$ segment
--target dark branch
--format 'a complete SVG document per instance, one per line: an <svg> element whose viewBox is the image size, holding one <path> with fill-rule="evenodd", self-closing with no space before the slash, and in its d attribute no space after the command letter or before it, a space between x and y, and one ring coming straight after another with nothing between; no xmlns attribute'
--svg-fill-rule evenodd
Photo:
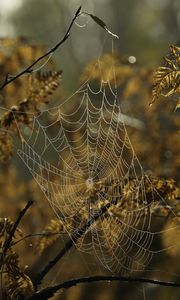
<svg viewBox="0 0 180 300"><path fill-rule="evenodd" d="M20 211L19 215L13 226L13 227L10 233L3 246L2 253L0 257L0 267L2 266L4 259L9 248L11 244L13 237L18 226L21 221L21 220L29 208L33 203L32 199L31 201L30 199L22 211Z"/></svg>
<svg viewBox="0 0 180 300"><path fill-rule="evenodd" d="M33 282L35 286L39 285L43 279L47 274L56 264L72 247L78 240L78 239L84 235L94 222L100 218L108 209L109 207L116 204L117 202L118 201L113 199L112 201L105 205L93 215L91 217L82 227L75 230L71 236L71 237L67 242L64 247L57 255L54 259L50 261L38 275L34 278Z"/></svg>
<svg viewBox="0 0 180 300"><path fill-rule="evenodd" d="M71 22L69 27L62 40L59 42L52 48L47 52L41 56L25 69L21 72L18 74L14 76L10 77L7 74L4 83L1 85L0 90L4 88L4 87L12 82L18 78L25 74L30 73L33 71L33 67L40 61L56 51L67 39L69 37L71 29L76 19L79 15L81 10L81 6L80 6L74 16L74 17Z"/></svg>
<svg viewBox="0 0 180 300"><path fill-rule="evenodd" d="M156 280L144 278L137 278L121 276L96 276L92 277L88 277L73 279L51 287L49 287L37 292L28 298L27 300L36 300L40 299L42 300L46 300L54 296L55 293L60 290L70 288L79 284L83 283L104 282L108 281L112 282L115 281L133 283L145 283L152 284L160 286L180 287L180 283L171 282L167 282Z"/></svg>

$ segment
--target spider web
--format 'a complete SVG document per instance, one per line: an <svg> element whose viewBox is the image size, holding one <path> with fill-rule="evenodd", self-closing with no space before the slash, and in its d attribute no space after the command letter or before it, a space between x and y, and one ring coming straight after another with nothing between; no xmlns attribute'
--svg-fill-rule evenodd
<svg viewBox="0 0 180 300"><path fill-rule="evenodd" d="M153 188L149 179L145 174L130 142L121 110L117 90L115 71L113 63L105 76L99 59L94 67L101 73L101 82L93 84L90 78L70 97L57 106L43 111L37 115L33 115L33 124L31 132L24 132L22 146L18 153L44 193L56 214L62 221L67 232L74 241L77 248L81 251L90 253L93 251L104 267L114 272L128 273L143 270L148 266L154 254L161 251L153 248L153 240L161 232L154 232L152 224L152 213L159 205L164 204L163 200ZM79 230L85 227L87 223L88 225L81 235ZM105 212L102 214L102 207L106 207ZM73 232L78 232L78 238ZM146 189L148 183L148 194Z"/></svg>

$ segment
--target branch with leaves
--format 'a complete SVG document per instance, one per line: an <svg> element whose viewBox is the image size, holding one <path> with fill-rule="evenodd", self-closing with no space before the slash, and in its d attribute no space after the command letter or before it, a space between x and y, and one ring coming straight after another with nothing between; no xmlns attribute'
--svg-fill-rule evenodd
<svg viewBox="0 0 180 300"><path fill-rule="evenodd" d="M177 104L175 109L179 108L180 104L180 47L171 44L170 49L170 54L168 55L164 58L165 64L165 66L162 66L158 67L154 74L154 87L152 93L152 100L150 104L151 104L155 101L161 96L168 97L177 95Z"/></svg>

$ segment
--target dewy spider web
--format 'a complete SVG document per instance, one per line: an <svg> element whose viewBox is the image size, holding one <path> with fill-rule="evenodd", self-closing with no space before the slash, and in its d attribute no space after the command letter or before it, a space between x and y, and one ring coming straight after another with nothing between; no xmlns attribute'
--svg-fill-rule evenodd
<svg viewBox="0 0 180 300"><path fill-rule="evenodd" d="M22 148L17 152L26 165L46 196L51 206L57 215L62 221L67 232L71 236L75 230L82 227L96 213L106 204L113 203L104 215L99 214L97 219L80 238L75 240L76 247L82 251L89 252L93 251L102 264L110 270L127 274L133 271L144 270L157 250L152 250L153 240L158 233L154 233L151 227L152 221L152 208L158 207L162 200L153 189L149 180L145 175L131 145L123 119L118 97L113 59L107 75L103 71L100 58L93 68L92 72L96 71L101 73L101 82L98 87L97 81L93 86L90 78L69 98L56 107L45 110L33 117L33 127L31 133L24 133ZM145 190L148 182L148 196Z"/></svg>

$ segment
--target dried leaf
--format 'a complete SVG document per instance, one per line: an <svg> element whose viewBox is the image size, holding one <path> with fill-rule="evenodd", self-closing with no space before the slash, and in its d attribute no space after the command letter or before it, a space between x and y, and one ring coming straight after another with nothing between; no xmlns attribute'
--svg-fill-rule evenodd
<svg viewBox="0 0 180 300"><path fill-rule="evenodd" d="M180 47L172 45L171 47L170 45L170 54L166 57L164 58L166 65L164 66L158 67L155 73L154 74L154 87L152 93L152 100L150 104L151 104L155 101L161 96L167 97L179 95L180 91ZM177 103L176 108L176 110L179 106Z"/></svg>
<svg viewBox="0 0 180 300"><path fill-rule="evenodd" d="M89 15L93 20L93 21L105 30L111 35L116 38L119 39L119 37L115 34L113 33L109 30L104 22L105 21L103 21L98 17L94 15L87 13L85 14Z"/></svg>
<svg viewBox="0 0 180 300"><path fill-rule="evenodd" d="M47 102L46 100L49 95L53 94L53 93L57 88L59 86L59 82L61 78L62 71L58 71L54 72L42 73L38 72L36 76L32 82L30 93L28 98L29 100L33 100L37 102Z"/></svg>

